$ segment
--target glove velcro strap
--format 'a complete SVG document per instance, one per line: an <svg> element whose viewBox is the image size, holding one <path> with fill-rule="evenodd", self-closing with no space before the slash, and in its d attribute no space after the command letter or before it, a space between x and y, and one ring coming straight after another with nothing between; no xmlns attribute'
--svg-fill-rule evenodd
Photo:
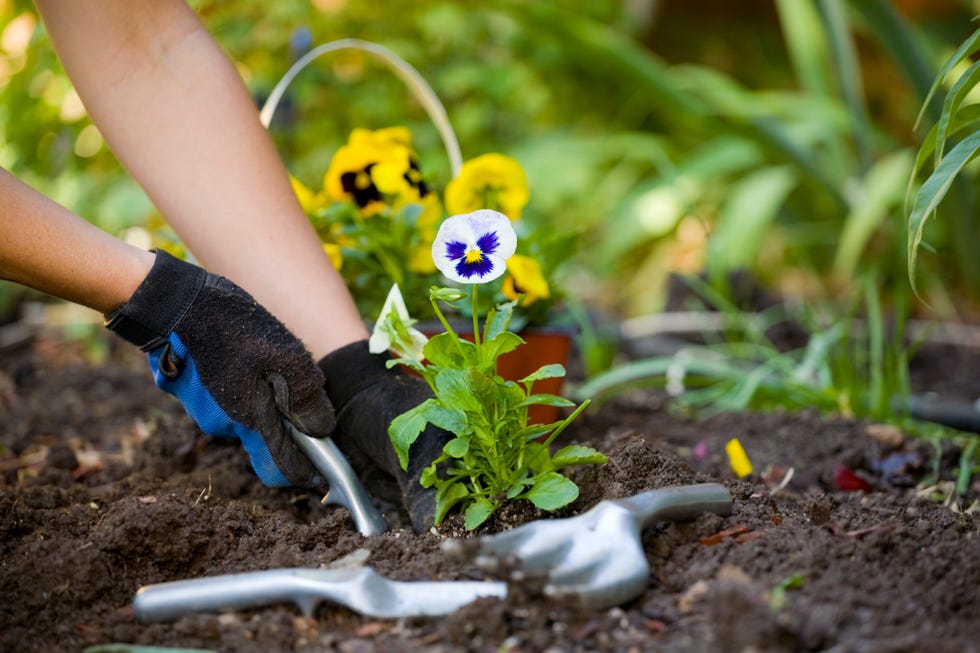
<svg viewBox="0 0 980 653"><path fill-rule="evenodd" d="M206 271L192 264L180 260L159 249L152 268L129 300L114 312L106 316L105 326L124 339L147 351L154 349L163 344L168 335L181 320L195 300L203 287L208 275Z"/></svg>

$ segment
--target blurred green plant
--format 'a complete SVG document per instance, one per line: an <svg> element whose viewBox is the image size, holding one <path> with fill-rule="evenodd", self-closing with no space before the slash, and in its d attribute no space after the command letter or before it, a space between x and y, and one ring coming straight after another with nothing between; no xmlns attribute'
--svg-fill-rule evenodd
<svg viewBox="0 0 980 653"><path fill-rule="evenodd" d="M663 387L674 397L676 407L704 416L748 410L814 409L827 413L909 424L907 404L909 393L908 361L915 347L906 341L904 313L900 306L893 321L886 322L877 286L869 276L862 282L862 300L843 313L833 304L822 310L804 304L790 316L786 305L747 315L704 282L693 278L687 280L704 299L725 317L725 329L705 336L708 344L686 346L671 355L653 357L620 365L579 385L574 396L603 401L636 387ZM766 335L774 325L791 319L798 321L808 335L806 346L790 349Z"/></svg>
<svg viewBox="0 0 980 653"><path fill-rule="evenodd" d="M624 280L631 313L652 311L650 287L659 285L669 270L678 269L678 244L684 230L695 231L698 265L704 265L716 280L737 269L753 269L774 286L797 279L801 272L827 296L873 266L888 290L903 287L906 272L901 263L904 233L894 227L914 159L913 152L873 123L862 93L861 72L853 41L860 13L871 15L869 7L858 7L850 14L844 1L799 2L791 0L775 3L798 86L795 90L750 90L716 69L695 65L669 65L616 29L546 4L537 4L523 15L543 35L560 34L580 60L605 67L611 76L632 91L632 103L645 103L656 118L656 134L624 135L597 143L558 142L554 145L601 163L610 162L610 176L597 185L610 184L623 199L608 212L598 212L588 224L596 246L586 248L595 259L594 268L607 269L615 280ZM871 5L890 20L859 25L875 29L882 40L908 42L907 26L887 3L871 0L853 5ZM561 158L541 153L542 167Z"/></svg>
<svg viewBox="0 0 980 653"><path fill-rule="evenodd" d="M919 115L920 122L929 112L933 99L944 85L949 84L938 118L932 126L918 151L913 172L909 181L910 196L918 175L931 171L915 193L908 219L908 274L913 288L917 288L917 268L919 249L927 246L923 241L926 221L935 216L948 193L960 181L967 177L974 186L980 178L970 164L980 151L980 107L973 92L980 80L980 62L974 62L969 58L980 49L980 29L966 39L946 61L933 81ZM974 265L980 264L975 247L980 230L980 220L973 211L965 212L963 206L961 196L954 201L954 221L961 224L958 231L966 236Z"/></svg>
<svg viewBox="0 0 980 653"><path fill-rule="evenodd" d="M471 153L501 151L522 162L536 201L525 217L529 225L555 233L574 226L585 231L581 254L565 272L585 300L632 315L661 307L663 280L670 271L697 272L709 266L717 278L736 266L756 269L768 283L832 295L873 266L888 292L906 283L906 231L896 219L915 158L911 121L885 124L881 99L865 100L863 59L876 43L888 59L878 75L892 88L885 110L893 117L924 101L951 30L940 32L904 20L888 0L782 0L773 4L779 42L756 6L755 19L775 57L744 56L727 29L728 67L704 53L720 44L707 38L682 39L712 64L671 64L646 35L663 19L643 3L498 0L474 8L445 0L392 0L383 7L349 2L276 3L193 0L192 6L233 59L259 104L289 66L313 46L353 34L386 45L420 68L448 107L454 128ZM0 2L0 29L7 37L0 52L0 164L113 233L153 217L153 208L119 167L80 108L28 0ZM412 133L421 166L433 180L452 177L431 120L398 80L377 72L371 58L350 51L303 75L284 98L271 132L296 178L313 187L353 129L405 125ZM925 260L923 296L935 307L956 311L960 288L975 298L980 260L970 250L973 200L967 184L945 206L955 218L928 222L925 240L943 255ZM934 96L927 117L937 120L942 104ZM891 81L892 69L901 72L911 89Z"/></svg>

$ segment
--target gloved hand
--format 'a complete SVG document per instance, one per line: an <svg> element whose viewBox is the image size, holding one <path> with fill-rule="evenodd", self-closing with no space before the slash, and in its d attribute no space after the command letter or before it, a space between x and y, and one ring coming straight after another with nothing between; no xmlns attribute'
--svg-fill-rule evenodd
<svg viewBox="0 0 980 653"><path fill-rule="evenodd" d="M323 389L324 378L306 348L287 328L236 284L158 250L153 267L130 299L106 318L106 327L147 352L155 381L160 388L176 396L204 432L216 436L239 438L260 480L269 487L315 487L323 481L305 455L294 445L282 421L287 418L296 428L314 437L329 437L335 425L333 409Z"/></svg>
<svg viewBox="0 0 980 653"><path fill-rule="evenodd" d="M399 368L387 369L388 356L371 354L368 349L368 342L364 340L343 347L325 356L319 363L326 379L326 390L336 410L337 428L332 438L358 472L364 472L364 458L398 482L402 501L416 531L423 532L433 525L435 510L435 488L424 488L418 483L421 472L442 453L443 446L454 436L429 424L410 448L408 471L402 470L388 434L388 427L394 418L431 397L431 389L422 379L408 374Z"/></svg>

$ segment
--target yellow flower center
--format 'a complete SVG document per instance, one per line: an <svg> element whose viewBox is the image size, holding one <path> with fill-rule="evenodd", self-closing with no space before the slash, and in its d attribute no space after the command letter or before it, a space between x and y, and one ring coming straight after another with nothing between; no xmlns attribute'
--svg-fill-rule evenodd
<svg viewBox="0 0 980 653"><path fill-rule="evenodd" d="M357 173L355 180L355 187L361 190L368 188L372 183L371 177L369 173L365 171L361 171Z"/></svg>
<svg viewBox="0 0 980 653"><path fill-rule="evenodd" d="M465 262L468 264L472 264L482 262L483 254L481 250L477 248L468 250L465 254Z"/></svg>

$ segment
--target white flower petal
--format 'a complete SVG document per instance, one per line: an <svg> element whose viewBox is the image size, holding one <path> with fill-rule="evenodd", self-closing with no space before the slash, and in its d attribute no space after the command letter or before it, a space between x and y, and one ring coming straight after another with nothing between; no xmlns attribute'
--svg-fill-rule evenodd
<svg viewBox="0 0 980 653"><path fill-rule="evenodd" d="M414 320L410 317L398 284L393 284L388 294L372 333L369 339L369 351L373 354L380 354L393 348L394 333L389 332L386 326L386 320L390 314L397 315L401 323L405 325L413 324ZM423 357L422 349L428 340L426 336L416 329L410 326L406 329L411 342L412 352L420 361ZM404 356L408 352L396 351L399 355Z"/></svg>
<svg viewBox="0 0 980 653"><path fill-rule="evenodd" d="M508 217L498 212L490 210L481 210L450 217L442 223L432 246L433 259L438 269L451 280L462 283L486 283L499 277L506 271L505 262L516 250L517 240L516 233Z"/></svg>

